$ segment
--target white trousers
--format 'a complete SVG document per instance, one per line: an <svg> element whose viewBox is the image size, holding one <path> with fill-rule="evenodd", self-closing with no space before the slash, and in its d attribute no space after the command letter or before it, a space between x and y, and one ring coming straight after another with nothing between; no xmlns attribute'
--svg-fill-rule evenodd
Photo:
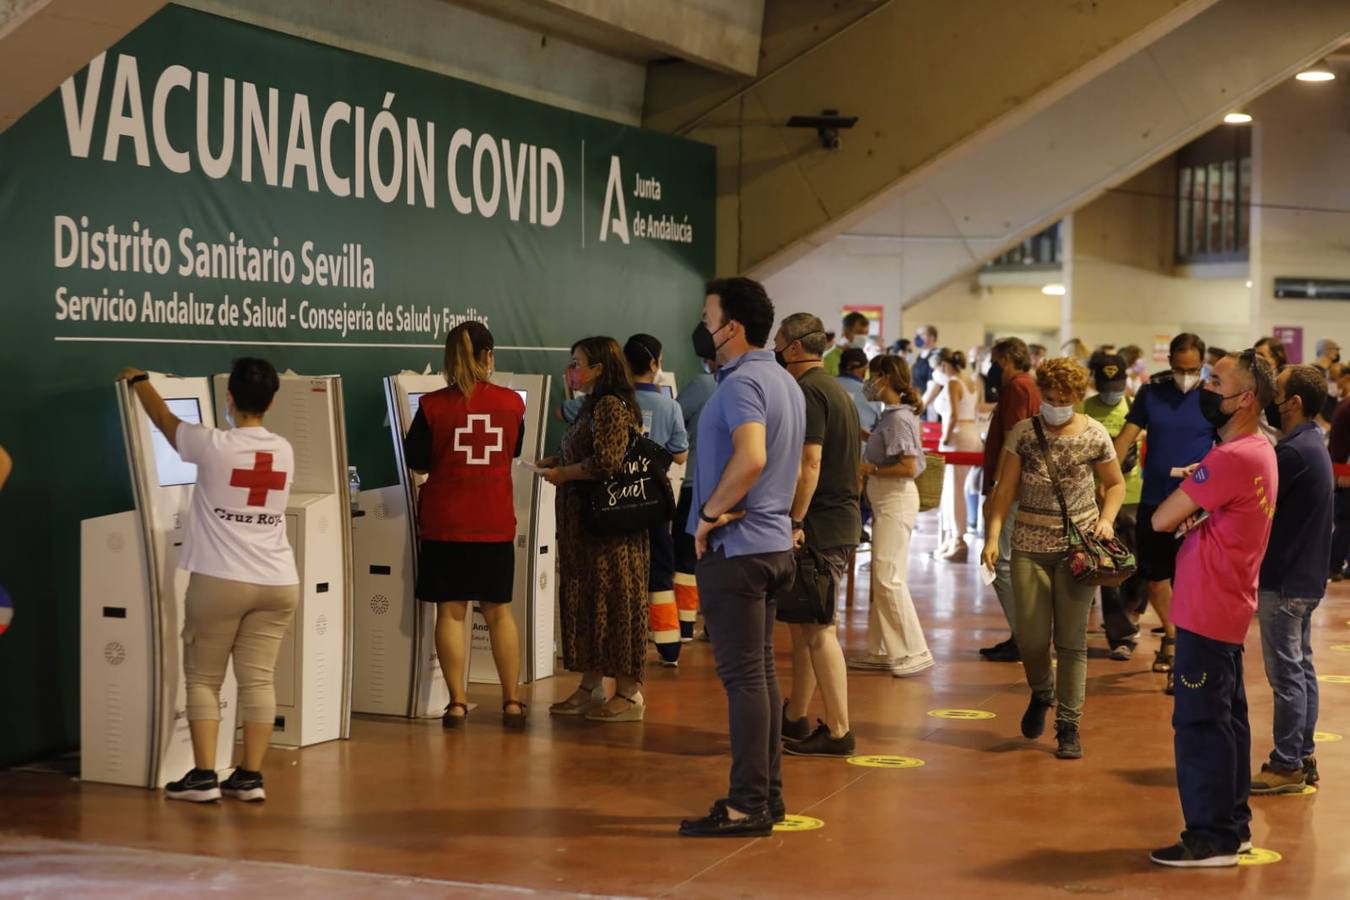
<svg viewBox="0 0 1350 900"><path fill-rule="evenodd" d="M867 482L867 493L873 514L872 539L871 600L869 606L868 653L895 659L928 654L929 650L906 583L911 539L919 506L919 495L913 479L872 477Z"/></svg>

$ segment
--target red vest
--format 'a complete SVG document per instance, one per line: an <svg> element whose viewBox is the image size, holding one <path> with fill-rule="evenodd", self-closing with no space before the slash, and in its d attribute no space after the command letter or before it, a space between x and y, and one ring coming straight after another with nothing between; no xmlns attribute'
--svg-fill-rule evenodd
<svg viewBox="0 0 1350 900"><path fill-rule="evenodd" d="M483 382L477 388L469 404L457 389L447 388L422 396L419 407L432 433L433 465L419 495L420 537L424 540L466 542L514 542L516 525L513 500L512 463L524 422L525 403L515 391Z"/></svg>

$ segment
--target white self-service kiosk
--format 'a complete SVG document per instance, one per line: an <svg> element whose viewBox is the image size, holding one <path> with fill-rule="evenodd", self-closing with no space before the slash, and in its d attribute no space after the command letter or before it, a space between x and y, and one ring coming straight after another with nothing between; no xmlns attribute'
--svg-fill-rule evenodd
<svg viewBox="0 0 1350 900"><path fill-rule="evenodd" d="M423 478L407 469L402 441L413 421L421 395L446 387L442 375L405 372L385 380L390 425L400 483L360 493L361 516L353 520L355 602L354 607L355 636L353 710L357 712L414 717L439 717L449 700L449 692L441 672L434 639L435 609L415 599L418 491ZM522 678L526 683L553 675L554 667L554 627L556 604L555 488L523 468L516 468L513 481L517 525L515 579L512 607L521 638ZM494 373L493 383L516 390L527 405L521 457L531 461L542 454L545 439L549 376ZM472 682L496 683L484 618L475 610L467 637L471 645L467 678Z"/></svg>
<svg viewBox="0 0 1350 900"><path fill-rule="evenodd" d="M85 780L159 788L193 766L181 653L181 634L188 574L177 569L196 479L196 466L184 462L150 421L132 393L119 382L117 396L136 508L81 522L81 777ZM311 379L287 374L267 419L268 427L293 442L298 472L288 511L288 531L305 584L301 604L277 666L278 726L275 743L296 746L348 736L349 720L350 548L346 535L346 483L336 472L346 472L340 379ZM211 379L152 374L150 381L181 421L212 424L224 402L213 403ZM216 759L221 770L230 767L237 723L236 684L231 669L221 690L221 727ZM294 637L302 623L319 634L316 640ZM333 478L324 480L325 457L332 457ZM223 399L226 376L217 376L216 393Z"/></svg>

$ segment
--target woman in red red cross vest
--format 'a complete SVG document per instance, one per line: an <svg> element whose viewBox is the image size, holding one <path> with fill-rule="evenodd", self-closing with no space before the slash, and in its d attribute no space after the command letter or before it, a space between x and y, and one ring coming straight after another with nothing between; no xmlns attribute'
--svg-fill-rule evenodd
<svg viewBox="0 0 1350 900"><path fill-rule="evenodd" d="M503 697L503 724L510 728L524 728L527 708L518 696L519 636L509 604L513 597L515 520L511 461L520 454L524 431L524 402L515 391L489 383L494 364L494 339L482 323L468 321L447 334L444 367L448 387L423 396L404 443L408 467L429 476L419 493L419 551L416 594L421 601L437 604L436 647L451 699L442 720L446 728L462 727L468 714L466 676L467 656L465 625L471 601L477 603L486 621Z"/></svg>

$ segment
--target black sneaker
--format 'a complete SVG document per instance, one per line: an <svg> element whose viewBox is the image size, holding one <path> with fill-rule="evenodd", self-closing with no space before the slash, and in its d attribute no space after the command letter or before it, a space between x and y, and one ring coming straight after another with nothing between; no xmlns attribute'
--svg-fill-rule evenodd
<svg viewBox="0 0 1350 900"><path fill-rule="evenodd" d="M984 659L996 662L1021 662L1021 655L1014 639L1010 637L1006 640L989 648L982 648L979 652Z"/></svg>
<svg viewBox="0 0 1350 900"><path fill-rule="evenodd" d="M1315 756L1309 756L1303 760L1303 768L1306 784L1315 786L1320 780L1317 761Z"/></svg>
<svg viewBox="0 0 1350 900"><path fill-rule="evenodd" d="M796 720L792 720L787 717L788 702L784 702L783 710L781 736L783 742L791 744L799 742L810 736L812 732L808 718L804 716Z"/></svg>
<svg viewBox="0 0 1350 900"><path fill-rule="evenodd" d="M803 756L847 758L855 754L855 740L851 731L840 738L833 738L827 725L818 722L818 727L810 736L798 742L785 745L784 752L791 755Z"/></svg>
<svg viewBox="0 0 1350 900"><path fill-rule="evenodd" d="M1056 729L1057 749L1055 754L1058 759L1081 759L1083 755L1077 724L1068 722L1056 722Z"/></svg>
<svg viewBox="0 0 1350 900"><path fill-rule="evenodd" d="M1021 732L1025 738L1035 740L1044 733L1046 714L1053 705L1053 695L1045 694L1039 696L1033 693L1021 722Z"/></svg>
<svg viewBox="0 0 1350 900"><path fill-rule="evenodd" d="M1238 865L1239 852L1217 852L1205 841L1195 841L1188 845L1182 842L1154 851L1150 855L1151 862L1161 865L1182 868L1203 868L1230 867Z"/></svg>
<svg viewBox="0 0 1350 900"><path fill-rule="evenodd" d="M786 810L785 801L781 797L775 798L771 798L769 802L769 812L771 817L775 823L783 823L786 819Z"/></svg>
<svg viewBox="0 0 1350 900"><path fill-rule="evenodd" d="M193 768L179 781L170 782L165 788L166 799L181 800L196 802L211 802L219 800L222 796L218 778L214 771Z"/></svg>
<svg viewBox="0 0 1350 900"><path fill-rule="evenodd" d="M733 821L728 813L726 800L718 800L713 805L708 816L700 819L682 821L679 828L679 835L697 837L763 837L772 834L774 821L770 813L766 810Z"/></svg>
<svg viewBox="0 0 1350 900"><path fill-rule="evenodd" d="M261 801L266 799L261 772L253 772L237 767L221 786L221 791L224 795L243 801Z"/></svg>

